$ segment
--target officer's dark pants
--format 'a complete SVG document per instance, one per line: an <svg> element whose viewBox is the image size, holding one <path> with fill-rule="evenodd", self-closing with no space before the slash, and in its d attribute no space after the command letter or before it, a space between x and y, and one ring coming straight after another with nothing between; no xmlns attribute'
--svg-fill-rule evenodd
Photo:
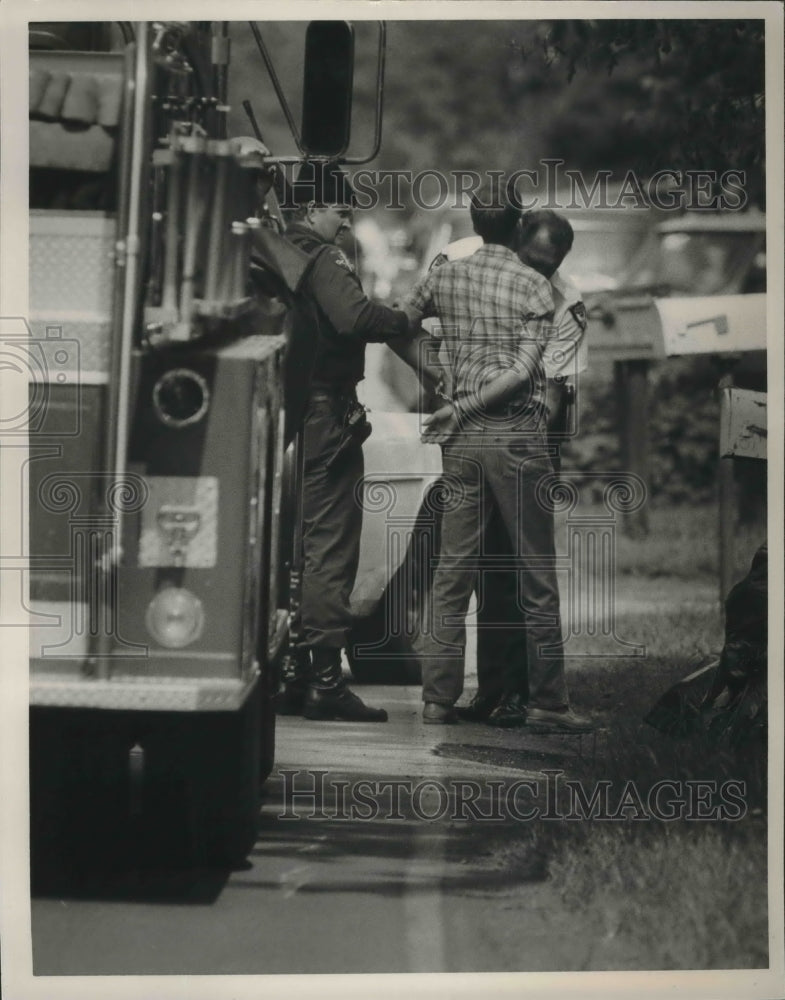
<svg viewBox="0 0 785 1000"><path fill-rule="evenodd" d="M318 391L311 394L304 422L303 531L303 563L301 625L304 646L312 647L343 648L351 622L349 601L357 573L362 522L362 507L355 493L365 473L361 444L353 443L330 469L325 464L335 451L341 438L347 409L352 400L352 394Z"/></svg>
<svg viewBox="0 0 785 1000"><path fill-rule="evenodd" d="M559 598L555 568L553 513L536 495L539 480L553 471L544 434L525 427L519 432L490 423L470 436L458 433L443 449L443 472L449 495L445 496L439 559L434 576L431 626L421 639L419 651L423 670L423 700L451 706L460 696L463 686L466 613L481 565L482 541L493 510L497 510L506 531L520 581L520 601L525 619L530 703L545 708L559 709L567 705L562 646Z"/></svg>

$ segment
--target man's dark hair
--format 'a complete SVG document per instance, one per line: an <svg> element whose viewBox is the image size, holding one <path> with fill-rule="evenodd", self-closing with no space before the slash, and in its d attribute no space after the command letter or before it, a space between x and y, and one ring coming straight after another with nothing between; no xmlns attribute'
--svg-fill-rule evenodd
<svg viewBox="0 0 785 1000"><path fill-rule="evenodd" d="M557 267L571 249L574 237L573 229L569 221L563 216L549 209L527 211L521 215L519 233L519 247L531 242L542 230L546 233L550 244L558 260Z"/></svg>
<svg viewBox="0 0 785 1000"><path fill-rule="evenodd" d="M513 245L521 212L510 197L507 189L500 178L494 177L487 181L471 195L470 213L474 230L483 239L484 243L499 244L509 247Z"/></svg>

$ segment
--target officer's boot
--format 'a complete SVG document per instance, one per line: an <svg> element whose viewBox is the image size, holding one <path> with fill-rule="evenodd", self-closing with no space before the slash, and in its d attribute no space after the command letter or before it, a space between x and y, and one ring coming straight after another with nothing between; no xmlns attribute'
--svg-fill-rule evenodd
<svg viewBox="0 0 785 1000"><path fill-rule="evenodd" d="M363 722L386 722L388 717L385 710L371 708L365 705L361 699L351 691L342 676L340 649L314 647L312 651L312 666L303 715L307 718L314 720L337 720Z"/></svg>
<svg viewBox="0 0 785 1000"><path fill-rule="evenodd" d="M281 674L283 688L274 696L274 705L276 714L284 716L302 715L305 703L306 693L311 666L310 651L306 648L296 648L288 653L283 662Z"/></svg>

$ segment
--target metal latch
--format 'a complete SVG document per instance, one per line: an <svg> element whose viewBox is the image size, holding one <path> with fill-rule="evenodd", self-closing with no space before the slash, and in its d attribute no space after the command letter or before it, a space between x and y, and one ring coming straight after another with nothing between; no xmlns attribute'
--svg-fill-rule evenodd
<svg viewBox="0 0 785 1000"><path fill-rule="evenodd" d="M161 506L157 515L157 525L163 535L173 561L173 566L180 566L184 564L187 547L198 532L201 525L201 514L197 507L166 504Z"/></svg>

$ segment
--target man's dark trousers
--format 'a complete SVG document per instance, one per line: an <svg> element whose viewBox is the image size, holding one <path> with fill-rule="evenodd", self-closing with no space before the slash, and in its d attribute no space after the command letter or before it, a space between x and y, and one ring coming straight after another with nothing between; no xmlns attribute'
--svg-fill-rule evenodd
<svg viewBox="0 0 785 1000"><path fill-rule="evenodd" d="M479 575L477 593L477 670L478 692L492 704L507 695L520 694L527 703L529 699L527 646L525 615L520 601L518 576L514 570L484 568ZM498 511L493 508L483 540L486 557L509 557L511 550L509 537ZM561 471L560 437L548 435L547 439L554 473ZM567 418L566 413L557 432L566 430Z"/></svg>
<svg viewBox="0 0 785 1000"><path fill-rule="evenodd" d="M433 618L419 648L423 672L423 700L451 706L462 693L465 643L465 616L482 560L482 541L494 509L504 525L520 578L532 704L557 711L568 705L561 644L561 627L555 565L553 515L537 497L537 485L553 470L544 434L530 425L517 428L503 427L490 421L468 433L458 432L443 448L443 468L446 490L439 557L433 583Z"/></svg>
<svg viewBox="0 0 785 1000"><path fill-rule="evenodd" d="M302 642L306 647L345 648L351 623L350 600L358 567L363 510L356 494L364 473L362 446L354 441L329 468L327 464L341 440L348 408L356 398L352 387L344 388L317 388L311 392L304 423L303 534L303 564L301 618Z"/></svg>

